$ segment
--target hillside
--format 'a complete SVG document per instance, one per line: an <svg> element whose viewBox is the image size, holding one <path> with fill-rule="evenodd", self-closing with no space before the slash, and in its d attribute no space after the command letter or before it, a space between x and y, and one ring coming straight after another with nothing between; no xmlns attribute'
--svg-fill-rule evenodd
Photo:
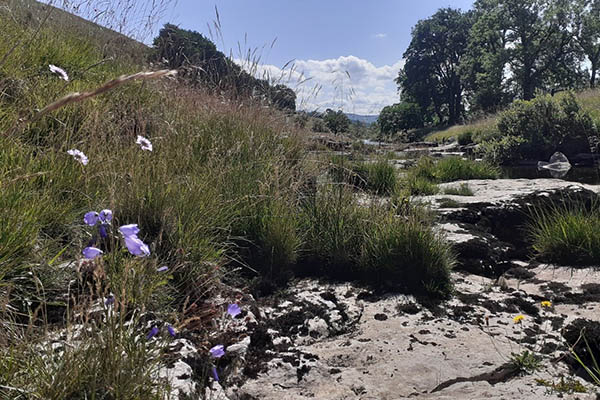
<svg viewBox="0 0 600 400"><path fill-rule="evenodd" d="M128 58L139 61L143 59L149 47L126 36L64 11L59 8L46 5L34 0L4 0L0 12L4 17L17 20L22 26L32 29L36 29L47 18L45 25L56 31L66 30L77 36L86 38L103 52L104 57Z"/></svg>
<svg viewBox="0 0 600 400"><path fill-rule="evenodd" d="M379 115L364 115L349 113L345 113L348 118L352 121L356 121L361 122L365 124L370 125L376 122L377 122L378 116Z"/></svg>

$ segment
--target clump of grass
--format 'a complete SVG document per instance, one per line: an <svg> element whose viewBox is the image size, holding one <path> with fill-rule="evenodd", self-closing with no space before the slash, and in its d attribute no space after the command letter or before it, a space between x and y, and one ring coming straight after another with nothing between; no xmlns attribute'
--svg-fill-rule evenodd
<svg viewBox="0 0 600 400"><path fill-rule="evenodd" d="M468 196L473 196L474 194L473 190L471 189L467 183L462 183L460 186L456 187L451 187L445 188L443 189L443 193L447 195Z"/></svg>
<svg viewBox="0 0 600 400"><path fill-rule="evenodd" d="M305 206L306 225L305 250L324 271L318 272L340 277L352 277L380 285L384 284L414 292L428 293L433 296L447 296L451 290L450 271L454 264L454 257L447 243L440 237L434 233L423 213L412 207L404 207L402 215L398 215L398 207L387 208L374 206L367 208L358 205L350 190L341 185L336 185L322 190L313 201Z"/></svg>
<svg viewBox="0 0 600 400"><path fill-rule="evenodd" d="M412 195L419 196L425 196L434 195L439 192L439 187L429 179L408 173L400 182L400 187Z"/></svg>
<svg viewBox="0 0 600 400"><path fill-rule="evenodd" d="M481 179L496 179L500 177L500 172L498 168L488 163L462 159L458 157L452 157L446 158L436 161L428 157L422 157L415 166L408 170L400 185L405 188L413 195L429 195L437 193L436 184L460 180Z"/></svg>
<svg viewBox="0 0 600 400"><path fill-rule="evenodd" d="M532 247L541 258L548 261L571 265L596 265L600 259L600 209L597 202L588 208L576 201L571 204L552 205L548 207L539 207L533 210L528 228L530 237L533 243Z"/></svg>
<svg viewBox="0 0 600 400"><path fill-rule="evenodd" d="M432 172L431 172L435 180L440 183L443 182L450 182L459 180L482 179L496 179L500 177L500 172L498 168L488 163L464 159L457 157L451 157L447 158L443 158L436 163Z"/></svg>
<svg viewBox="0 0 600 400"><path fill-rule="evenodd" d="M359 262L362 272L378 283L386 283L392 286L398 285L410 288L417 292L423 292L431 295L446 296L451 292L450 273L454 260L450 245L435 233L430 226L424 225L417 217L401 218L392 213L386 213L373 221L364 240Z"/></svg>
<svg viewBox="0 0 600 400"><path fill-rule="evenodd" d="M389 195L395 190L397 183L397 178L396 171L392 164L385 158L380 158L373 162L368 162L356 160L351 160L344 156L335 156L331 158L330 170L330 174L335 182L346 182L358 188L380 195Z"/></svg>
<svg viewBox="0 0 600 400"><path fill-rule="evenodd" d="M453 199L447 198L442 198L438 200L439 209L440 208L458 208L462 205L459 202Z"/></svg>

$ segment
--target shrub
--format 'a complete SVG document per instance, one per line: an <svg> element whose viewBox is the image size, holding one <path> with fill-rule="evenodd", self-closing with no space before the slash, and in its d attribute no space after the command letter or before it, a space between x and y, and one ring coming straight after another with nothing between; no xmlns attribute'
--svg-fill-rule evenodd
<svg viewBox="0 0 600 400"><path fill-rule="evenodd" d="M581 152L589 151L588 137L598 137L598 131L589 113L581 109L572 93L558 98L547 96L541 96L530 101L516 101L505 111L500 114L497 125L498 137L493 139L496 143L491 146L484 146L484 155L489 159L494 159L504 163L517 159L528 159L543 160L547 159L556 151L561 151L569 157L574 154ZM502 141L506 136L514 139ZM488 155L491 150L492 155Z"/></svg>
<svg viewBox="0 0 600 400"><path fill-rule="evenodd" d="M528 228L533 244L533 248L541 258L550 262L556 262L571 265L597 265L600 260L600 208L597 202L588 208L576 202L558 206L554 205L546 208L539 207L534 210L531 217L531 221Z"/></svg>

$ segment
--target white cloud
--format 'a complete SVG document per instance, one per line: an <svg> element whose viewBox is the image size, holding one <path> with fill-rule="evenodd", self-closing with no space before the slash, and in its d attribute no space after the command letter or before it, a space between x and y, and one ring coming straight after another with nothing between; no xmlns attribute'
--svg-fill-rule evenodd
<svg viewBox="0 0 600 400"><path fill-rule="evenodd" d="M272 65L262 65L250 67L242 62L236 61L256 76L285 84L295 90L298 96L297 105L299 109L323 111L327 108L342 109L347 112L362 114L378 114L383 107L398 102L397 86L394 81L405 61L400 60L394 64L378 67L367 60L352 56L341 56L336 59L316 60L297 60L283 68Z"/></svg>
<svg viewBox="0 0 600 400"><path fill-rule="evenodd" d="M387 34L385 33L378 33L372 36L375 38L381 39L387 37Z"/></svg>

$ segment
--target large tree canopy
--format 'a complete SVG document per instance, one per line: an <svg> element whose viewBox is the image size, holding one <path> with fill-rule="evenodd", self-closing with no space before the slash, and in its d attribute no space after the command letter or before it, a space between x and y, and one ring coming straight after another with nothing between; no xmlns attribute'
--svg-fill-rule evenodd
<svg viewBox="0 0 600 400"><path fill-rule="evenodd" d="M458 10L448 8L440 10L431 17L427 19L419 21L413 29L411 42L403 57L406 62L397 79L402 100L416 102L421 108L425 115L437 117L439 122L455 123L460 120L464 110L463 98L464 86L459 73L459 66L467 48L469 33L472 23L471 13L463 13Z"/></svg>
<svg viewBox="0 0 600 400"><path fill-rule="evenodd" d="M577 29L575 37L576 41L582 52L589 62L590 66L589 86L593 88L596 86L596 79L597 73L600 68L600 0L576 0L574 13L575 17L575 25Z"/></svg>
<svg viewBox="0 0 600 400"><path fill-rule="evenodd" d="M471 38L472 50L482 58L478 61L482 64L491 58L498 61L492 65L497 75L501 64L503 74L508 75L515 86L519 97L528 100L534 97L536 89L551 88L566 83L567 85L576 83L569 81L577 71L572 70L578 65L573 45L574 29L573 1L565 0L477 0L474 7L478 17ZM481 43L480 37L493 38L490 46ZM481 49L475 49L478 44Z"/></svg>
<svg viewBox="0 0 600 400"><path fill-rule="evenodd" d="M423 119L420 108L418 105L414 103L404 102L385 107L381 111L378 118L378 122L381 133L385 135L392 135L402 131L406 132L410 129L419 128L423 126Z"/></svg>

